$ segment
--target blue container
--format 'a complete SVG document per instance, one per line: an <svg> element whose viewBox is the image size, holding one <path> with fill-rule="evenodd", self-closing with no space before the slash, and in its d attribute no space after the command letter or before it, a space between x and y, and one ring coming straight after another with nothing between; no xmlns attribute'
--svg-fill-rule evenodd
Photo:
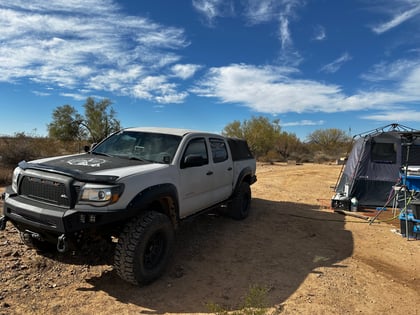
<svg viewBox="0 0 420 315"><path fill-rule="evenodd" d="M413 213L409 212L408 213L408 214L404 213L400 213L399 220L400 218L400 227L401 235L406 238L408 233L408 238L416 239L420 239L420 220L414 218ZM407 229L408 227L408 231L407 233Z"/></svg>
<svg viewBox="0 0 420 315"><path fill-rule="evenodd" d="M416 222L412 222L414 223L413 228L413 230L414 234L418 236L419 238L420 236L420 223Z"/></svg>
<svg viewBox="0 0 420 315"><path fill-rule="evenodd" d="M406 181L405 183L409 190L420 191L420 176L411 175L407 175L406 177Z"/></svg>

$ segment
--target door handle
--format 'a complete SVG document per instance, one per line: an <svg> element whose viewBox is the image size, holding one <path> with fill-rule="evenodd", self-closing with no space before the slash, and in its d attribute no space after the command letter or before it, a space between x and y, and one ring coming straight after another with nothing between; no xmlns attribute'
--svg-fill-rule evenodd
<svg viewBox="0 0 420 315"><path fill-rule="evenodd" d="M205 174L208 175L212 175L214 173L211 171L209 171Z"/></svg>
<svg viewBox="0 0 420 315"><path fill-rule="evenodd" d="M230 167L226 170L230 171L234 168Z"/></svg>

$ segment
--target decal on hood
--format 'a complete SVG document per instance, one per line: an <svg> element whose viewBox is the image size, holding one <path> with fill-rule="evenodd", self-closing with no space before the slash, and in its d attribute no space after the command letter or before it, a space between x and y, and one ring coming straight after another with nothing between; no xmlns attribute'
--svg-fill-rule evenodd
<svg viewBox="0 0 420 315"><path fill-rule="evenodd" d="M77 158L69 160L66 162L71 165L82 166L96 167L100 167L102 164L106 163L106 160L104 159L92 158Z"/></svg>

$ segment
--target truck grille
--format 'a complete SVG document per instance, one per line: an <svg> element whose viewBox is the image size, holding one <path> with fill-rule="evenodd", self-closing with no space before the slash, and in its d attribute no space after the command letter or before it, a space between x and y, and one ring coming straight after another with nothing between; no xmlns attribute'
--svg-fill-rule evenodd
<svg viewBox="0 0 420 315"><path fill-rule="evenodd" d="M30 176L26 176L22 178L20 189L20 195L40 201L60 206L70 207L71 203L71 197L67 192L66 185L63 183L45 179Z"/></svg>

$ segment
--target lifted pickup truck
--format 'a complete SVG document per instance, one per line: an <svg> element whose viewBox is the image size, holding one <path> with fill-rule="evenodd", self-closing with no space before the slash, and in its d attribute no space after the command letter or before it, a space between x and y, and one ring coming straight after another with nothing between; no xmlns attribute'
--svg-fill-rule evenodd
<svg viewBox="0 0 420 315"><path fill-rule="evenodd" d="M175 239L175 231L182 219L222 206L226 214L237 220L247 218L250 209L251 193L250 187L256 180L256 163L248 148L246 141L203 132L164 128L128 128L113 134L83 154L41 159L29 162L20 162L13 173L12 185L7 188L4 197L3 215L0 219L0 229L4 230L8 220L20 231L21 238L26 245L39 249L48 244L54 244L60 253L79 247L94 237L113 238L118 241L115 246L114 267L121 278L135 285L147 284L160 276L164 271L172 252Z"/></svg>

